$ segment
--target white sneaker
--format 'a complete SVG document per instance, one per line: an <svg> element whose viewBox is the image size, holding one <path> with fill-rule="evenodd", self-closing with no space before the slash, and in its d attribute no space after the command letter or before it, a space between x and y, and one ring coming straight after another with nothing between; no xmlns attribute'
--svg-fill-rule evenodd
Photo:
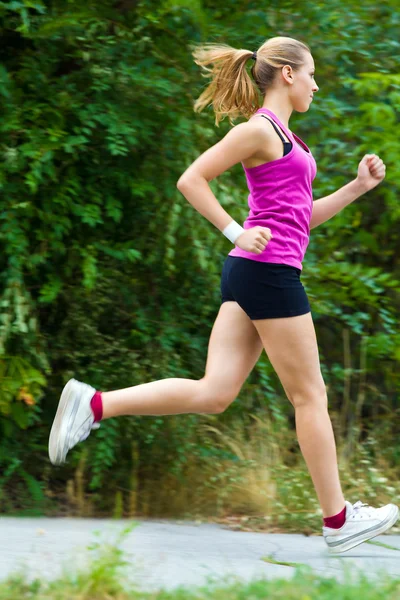
<svg viewBox="0 0 400 600"><path fill-rule="evenodd" d="M57 465L65 462L68 451L81 441L85 440L89 436L92 429L98 429L100 424L94 422L94 415L90 405L90 402L96 391L93 387L74 379L70 379L63 389L55 417L50 434L49 443L49 454L50 460L53 464Z"/></svg>
<svg viewBox="0 0 400 600"><path fill-rule="evenodd" d="M327 544L330 553L339 553L344 552L374 537L383 533L395 524L398 518L399 510L396 505L391 504L378 508L374 508L359 501L352 506L350 502L346 501L346 520L343 526L338 529L323 526L323 535Z"/></svg>

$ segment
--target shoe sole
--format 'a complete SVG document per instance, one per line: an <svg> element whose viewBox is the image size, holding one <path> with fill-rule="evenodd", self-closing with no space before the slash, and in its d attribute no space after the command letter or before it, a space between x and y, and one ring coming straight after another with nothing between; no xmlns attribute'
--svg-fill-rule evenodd
<svg viewBox="0 0 400 600"><path fill-rule="evenodd" d="M397 521L399 514L399 510L397 506L393 505L393 508L385 520L374 528L369 529L367 532L360 533L358 536L356 533L352 539L338 543L338 545L334 547L328 544L328 550L330 554L336 554L345 552L377 536L382 534L393 526Z"/></svg>
<svg viewBox="0 0 400 600"><path fill-rule="evenodd" d="M76 392L75 379L70 379L65 386L61 395L57 410L50 433L48 450L51 463L55 465L59 465L65 462L66 454L62 449L65 445L65 441L61 432L62 424L65 418L69 421L74 412L76 412L75 408L79 400L79 396Z"/></svg>

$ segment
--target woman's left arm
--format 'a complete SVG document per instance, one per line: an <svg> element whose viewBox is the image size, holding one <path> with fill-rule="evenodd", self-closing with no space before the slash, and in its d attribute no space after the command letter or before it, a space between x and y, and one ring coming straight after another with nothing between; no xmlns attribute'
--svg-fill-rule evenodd
<svg viewBox="0 0 400 600"><path fill-rule="evenodd" d="M376 155L365 155L359 164L357 178L330 195L313 202L313 210L310 225L310 230L325 222L335 215L352 202L365 193L377 186L385 178L386 167L382 160Z"/></svg>

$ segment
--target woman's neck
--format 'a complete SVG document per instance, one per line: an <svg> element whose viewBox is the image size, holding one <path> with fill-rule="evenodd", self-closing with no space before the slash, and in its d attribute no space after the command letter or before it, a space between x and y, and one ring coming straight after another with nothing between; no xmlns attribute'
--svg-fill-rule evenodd
<svg viewBox="0 0 400 600"><path fill-rule="evenodd" d="M282 98L282 94L278 93L274 93L272 90L264 96L264 101L262 107L269 110L275 114L285 127L289 128L289 120L292 113L293 109L291 105L286 99Z"/></svg>

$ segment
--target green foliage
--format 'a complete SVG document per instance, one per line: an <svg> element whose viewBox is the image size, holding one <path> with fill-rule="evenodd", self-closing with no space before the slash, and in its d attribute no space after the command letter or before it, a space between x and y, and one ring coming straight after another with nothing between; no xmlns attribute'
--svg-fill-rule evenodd
<svg viewBox="0 0 400 600"><path fill-rule="evenodd" d="M263 5L242 0L229 0L216 8L214 2L164 1L26 1L0 2L0 29L4 41L0 55L0 146L3 159L0 163L0 451L2 506L14 506L13 485L28 492L33 502L44 503L31 477L41 486L51 476L54 490L63 490L79 462L79 449L66 467L56 473L45 463L48 432L62 385L73 375L101 389L121 388L164 377L202 377L208 338L219 304L219 274L230 244L180 196L175 183L188 164L229 130L226 122L216 131L211 111L195 116L191 108L204 83L189 54L193 43L212 40L254 50L272 34L292 35L310 43L317 67L317 80L321 88L310 111L293 121L293 128L306 139L318 159L319 172L315 184L315 198L329 194L352 178L364 153L378 152L388 165L386 181L313 233L302 276L312 303L332 412L348 453L376 421L398 409L400 343L397 321L400 288L399 203L400 144L397 133L400 94L398 16L395 1L344 6L337 0L322 3L288 2ZM147 503L142 490L163 472L184 484L190 453L202 460L204 453L221 458L218 448L197 436L200 418L192 416L172 419L124 419L107 423L87 442L91 457L85 481L99 511L114 511L116 494L138 478L139 507ZM291 422L291 409L268 362L263 356L236 404L219 419L226 425L244 422L247 413L272 416L278 428ZM239 165L211 184L220 202L236 220L245 219L247 191ZM399 434L398 421L390 418L385 433L392 440ZM393 447L392 460L399 464L398 451Z"/></svg>
<svg viewBox="0 0 400 600"><path fill-rule="evenodd" d="M19 428L26 429L31 421L29 407L36 404L35 397L41 393L46 383L46 379L39 370L35 369L21 357L12 357L4 356L0 361L0 379L2 383L0 390L0 414L9 417Z"/></svg>

